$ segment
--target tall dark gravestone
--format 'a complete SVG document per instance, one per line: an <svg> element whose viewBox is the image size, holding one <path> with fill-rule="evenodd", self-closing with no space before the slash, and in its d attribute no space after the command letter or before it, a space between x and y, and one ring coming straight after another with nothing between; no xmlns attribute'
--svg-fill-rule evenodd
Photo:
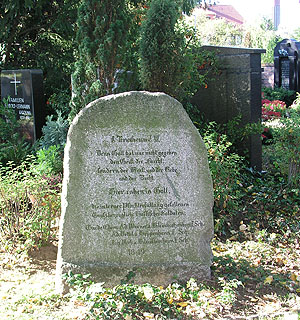
<svg viewBox="0 0 300 320"><path fill-rule="evenodd" d="M224 124L235 119L237 117L241 115L240 126L244 126L251 123L259 123L261 120L261 80L262 76L261 67L261 54L265 53L264 49L241 48L212 46L202 46L204 50L214 52L219 62L219 72L218 76L209 73L206 88L202 87L198 91L192 98L192 102L198 109L206 120L210 121L214 121L220 124ZM262 143L260 134L252 134L249 138L239 142L236 146L240 154L244 156L247 149L246 155L249 160L250 166L260 171L262 168Z"/></svg>
<svg viewBox="0 0 300 320"><path fill-rule="evenodd" d="M300 59L299 55L300 47L300 43L293 39L284 39L275 46L274 53L274 82L277 87L281 87L288 90L300 91Z"/></svg>
<svg viewBox="0 0 300 320"><path fill-rule="evenodd" d="M27 69L22 70L3 70L1 73L1 99L8 99L8 106L16 111L17 118L20 123L20 130L26 140L32 143L36 141L36 139L40 138L42 132L41 129L44 124L45 116L43 84L43 75L42 70L34 69L31 70Z"/></svg>

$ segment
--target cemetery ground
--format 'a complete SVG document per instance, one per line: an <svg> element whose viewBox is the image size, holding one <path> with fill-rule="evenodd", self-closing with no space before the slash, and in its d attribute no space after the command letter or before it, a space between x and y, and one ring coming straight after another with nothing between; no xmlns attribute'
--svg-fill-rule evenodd
<svg viewBox="0 0 300 320"><path fill-rule="evenodd" d="M54 280L57 244L55 238L47 245L40 248L34 248L28 253L24 244L11 251L9 247L1 249L0 258L1 264L0 287L0 311L1 319L157 319L299 319L300 309L300 290L299 189L287 188L278 176L252 174L236 182L243 195L235 213L228 216L224 212L215 217L216 235L212 242L214 258L212 269L212 279L197 283L191 280L186 284L173 284L166 288L152 286L148 284L143 286L134 285L130 274L123 283L111 290L99 285L91 284L85 277L70 275L69 279L74 285L71 294L62 297L56 294L54 288ZM272 150L272 146L265 146L265 151ZM265 158L265 166L270 164Z"/></svg>

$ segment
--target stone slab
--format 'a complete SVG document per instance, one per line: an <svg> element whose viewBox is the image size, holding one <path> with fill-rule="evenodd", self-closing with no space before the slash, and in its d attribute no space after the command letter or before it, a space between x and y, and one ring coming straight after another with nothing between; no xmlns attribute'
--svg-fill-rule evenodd
<svg viewBox="0 0 300 320"><path fill-rule="evenodd" d="M210 244L213 234L213 192L212 181L208 166L207 153L204 143L182 106L178 101L163 93L131 92L105 97L92 102L77 115L69 130L65 151L62 199L62 210L57 267L57 290L64 293L67 289L61 278L62 274L71 270L76 273L91 273L94 280L104 282L109 286L117 285L130 271L135 270L135 284L148 282L158 285L167 285L176 279L186 281L193 277L197 279L209 278L212 255Z"/></svg>
<svg viewBox="0 0 300 320"><path fill-rule="evenodd" d="M219 73L217 76L213 74L208 75L207 87L199 88L196 94L192 97L191 101L207 121L214 121L220 124L225 124L239 116L241 116L240 126L243 127L250 123L259 123L261 120L261 54L266 52L264 49L255 49L212 46L203 46L202 49L214 52L219 62ZM258 171L262 171L262 142L260 134L254 134L235 145L240 155L245 156L249 162L250 166Z"/></svg>
<svg viewBox="0 0 300 320"><path fill-rule="evenodd" d="M42 134L42 128L45 123L45 102L43 90L43 74L42 70L36 69L23 69L19 70L1 70L1 97L8 100L8 107L13 108L16 112L16 116L20 126L20 132L28 142L34 143Z"/></svg>

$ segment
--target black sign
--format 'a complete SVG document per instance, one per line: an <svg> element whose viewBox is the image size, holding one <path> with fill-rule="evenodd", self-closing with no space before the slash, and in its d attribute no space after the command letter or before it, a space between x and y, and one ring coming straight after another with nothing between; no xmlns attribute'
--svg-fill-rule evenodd
<svg viewBox="0 0 300 320"><path fill-rule="evenodd" d="M300 43L292 39L285 39L275 45L274 54L274 81L276 86L284 88L289 90L300 91L300 59L299 55L300 47Z"/></svg>
<svg viewBox="0 0 300 320"><path fill-rule="evenodd" d="M16 111L17 118L20 123L20 130L27 141L33 142L41 136L41 129L44 123L45 116L44 115L43 75L41 70L3 70L1 73L1 94L2 98L8 99L8 106Z"/></svg>

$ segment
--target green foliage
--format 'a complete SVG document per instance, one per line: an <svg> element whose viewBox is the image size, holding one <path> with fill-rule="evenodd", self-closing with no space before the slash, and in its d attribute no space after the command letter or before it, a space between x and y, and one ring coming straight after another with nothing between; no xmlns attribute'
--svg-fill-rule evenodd
<svg viewBox="0 0 300 320"><path fill-rule="evenodd" d="M262 91L263 99L267 99L271 101L277 100L284 101L287 106L290 106L296 98L296 92L292 90L287 90L281 87L280 88L276 87L274 89L265 87L261 89L263 90Z"/></svg>
<svg viewBox="0 0 300 320"><path fill-rule="evenodd" d="M152 1L142 28L142 34L140 44L140 76L143 88L150 91L159 91L164 92L174 97L184 103L199 87L204 81L206 74L199 73L199 69L206 62L215 65L214 57L206 52L200 51L200 43L193 29L186 26L183 22L179 22L180 12L175 2L171 0L166 1L158 0Z"/></svg>
<svg viewBox="0 0 300 320"><path fill-rule="evenodd" d="M281 117L279 123L280 123L278 127L273 128L273 135L276 141L276 151L277 151L281 161L279 168L282 173L288 173L288 182L294 185L299 187L300 183L300 120L300 114L297 109L299 108L300 97L298 93L298 103L295 104L295 109L291 108L289 110L289 117Z"/></svg>
<svg viewBox="0 0 300 320"><path fill-rule="evenodd" d="M261 48L266 49L266 53L261 55L261 59L262 63L274 63L274 49L278 42L282 40L282 38L278 36L272 27L267 19L264 19L259 26L252 26L246 28L247 40L246 37L243 46L251 48Z"/></svg>
<svg viewBox="0 0 300 320"><path fill-rule="evenodd" d="M240 26L229 22L224 19L207 19L206 12L197 16L196 21L194 17L188 17L187 20L190 25L196 25L196 28L199 33L202 44L209 45L242 47L255 48L262 48L266 49L266 53L262 55L262 63L273 63L274 57L273 58L274 49L277 43L281 38L277 36L269 20L265 19L258 25L254 26L244 25Z"/></svg>
<svg viewBox="0 0 300 320"><path fill-rule="evenodd" d="M291 37L292 39L296 39L298 42L300 38L300 28L296 28L298 29L295 29L292 36Z"/></svg>
<svg viewBox="0 0 300 320"><path fill-rule="evenodd" d="M240 177L240 191L243 195L240 200L239 205L236 209L236 214L235 219L230 222L230 229L232 234L234 234L233 228L237 228L241 240L246 238L256 240L260 238L259 230L265 229L268 238L273 232L284 241L293 241L294 237L299 237L300 233L299 231L300 224L297 218L300 208L299 195L300 191L299 188L288 185L288 179L287 174L282 174L280 165L280 155L274 145L264 146L264 161L266 164L267 173L261 174L254 172L250 172L244 171ZM247 227L247 231L240 232L241 223ZM289 238L292 234L294 236Z"/></svg>
<svg viewBox="0 0 300 320"><path fill-rule="evenodd" d="M36 163L34 157L29 157L18 166L10 162L5 166L0 165L0 210L1 214L0 219L0 241L2 246L7 249L19 247L22 250L29 250L36 246L40 246L54 239L56 231L55 226L56 220L60 213L60 198L59 194L60 188L60 178L53 177L48 179L40 175L35 168Z"/></svg>
<svg viewBox="0 0 300 320"><path fill-rule="evenodd" d="M224 19L206 19L206 12L198 16L195 21L195 17L186 18L191 26L196 24L196 27L202 44L216 45L225 46L240 46L242 43L244 37L243 33L244 31L242 27L235 24L229 22Z"/></svg>
<svg viewBox="0 0 300 320"><path fill-rule="evenodd" d="M291 109L290 109L292 112L298 114L296 113L300 114L300 94L298 91L296 94L296 99L294 100L292 106L291 104Z"/></svg>
<svg viewBox="0 0 300 320"><path fill-rule="evenodd" d="M185 285L174 283L165 288L154 286L150 284L137 285L131 284L121 284L111 289L104 287L104 283L92 283L87 280L88 276L70 273L64 276L69 285L74 286L75 290L81 300L89 303L89 310L85 319L118 319L122 320L127 319L166 319L192 319L199 314L203 314L202 308L205 307L206 299L203 299L202 293L206 293L207 287L204 285L198 285L194 279L190 279ZM233 283L227 284L224 280L224 287L231 289L231 295L234 295ZM227 301L227 306L231 301Z"/></svg>
<svg viewBox="0 0 300 320"><path fill-rule="evenodd" d="M179 17L179 11L174 1L169 0L165 1L159 0L155 0L151 2L150 8L147 13L146 19L143 25L142 36L140 44L141 66L141 78L144 88L151 91L160 91L168 93L172 92L170 86L173 79L175 84L179 81L175 78L179 76L180 65L182 65L182 54L181 50L184 43L184 35L175 29L175 26Z"/></svg>
<svg viewBox="0 0 300 320"><path fill-rule="evenodd" d="M58 91L57 93L53 93L49 98L47 102L47 105L49 109L49 113L54 114L52 113L60 114L63 118L67 118L69 113L70 113L70 107L69 103L71 98L69 88L67 89Z"/></svg>
<svg viewBox="0 0 300 320"><path fill-rule="evenodd" d="M206 7L210 4L214 3L214 1L212 0L181 0L179 1L175 0L176 3L179 4L183 12L187 14L190 14L193 8L197 5L201 4L201 6L205 8Z"/></svg>
<svg viewBox="0 0 300 320"><path fill-rule="evenodd" d="M68 120L64 119L59 111L56 120L53 119L53 115L47 117L45 126L42 129L43 135L39 141L40 148L47 149L52 146L59 146L61 153L63 152L63 149L66 142L67 134L69 126L69 124Z"/></svg>
<svg viewBox="0 0 300 320"><path fill-rule="evenodd" d="M298 159L295 163L299 164L299 141L298 132L299 124L292 115L291 118L283 118L282 123L286 122L290 125L277 127L281 131L281 141L277 137L272 145L263 147L268 151L264 153L264 166L268 173L263 174L247 169L245 159L234 153L231 140L222 127L213 123L205 124L198 124L200 132L208 151L208 158L214 186L214 194L215 202L214 209L215 233L221 237L228 237L236 231L242 238L243 234L240 230L240 223L250 224L254 231L257 227L256 224L268 226L269 230L283 235L298 232L299 224L294 223L294 215L300 212L299 192L299 165L294 172L293 180L288 178L291 168L291 159ZM230 132L228 124L225 129ZM251 130L257 130L256 125ZM294 108L297 110L296 102Z"/></svg>
<svg viewBox="0 0 300 320"><path fill-rule="evenodd" d="M73 75L73 86L74 96L72 102L72 117L83 107L89 102L104 95L111 94L113 89L117 69L122 69L125 67L123 63L126 56L126 52L128 48L128 37L133 18L125 0L120 0L114 1L108 0L102 1L86 0L81 3L78 12L78 18L77 22L78 28L76 40L78 45L78 58L75 67L75 71Z"/></svg>
<svg viewBox="0 0 300 320"><path fill-rule="evenodd" d="M274 25L272 19L265 17L263 17L260 26L261 29L267 31L274 31Z"/></svg>
<svg viewBox="0 0 300 320"><path fill-rule="evenodd" d="M37 164L35 168L39 173L48 176L60 174L62 173L63 169L62 151L60 146L54 145L52 145L47 148L43 148L37 151L36 158Z"/></svg>
<svg viewBox="0 0 300 320"><path fill-rule="evenodd" d="M9 108L6 100L3 100L3 102L0 101L0 163L4 164L10 161L13 161L18 164L31 152L31 148L30 144L26 142L24 138L19 131L20 125L17 120L15 110Z"/></svg>
<svg viewBox="0 0 300 320"><path fill-rule="evenodd" d="M262 54L261 58L261 62L264 64L270 63L270 64L274 63L274 50L278 42L279 42L283 39L277 35L276 35L272 32L268 32L264 39L263 48L266 49L266 53Z"/></svg>
<svg viewBox="0 0 300 320"><path fill-rule="evenodd" d="M0 57L0 69L14 69L39 68L43 70L45 82L45 92L47 97L63 88L68 88L70 83L70 69L74 60L73 51L74 46L73 42L75 33L74 26L75 25L78 1L72 0L49 1L41 0L17 0L12 2L8 1L2 1L0 5Z"/></svg>
<svg viewBox="0 0 300 320"><path fill-rule="evenodd" d="M187 112L191 118L197 128L200 130L200 134L204 137L207 133L207 128L209 128L208 133L212 128L215 132L216 136L224 136L225 140L229 142L226 153L237 153L243 157L245 164L249 157L248 150L241 150L241 143L245 142L251 135L260 134L263 132L263 127L260 122L254 123L248 123L244 125L241 124L242 115L238 115L231 120L224 124L207 123L197 108L191 104L186 104L186 108Z"/></svg>
<svg viewBox="0 0 300 320"><path fill-rule="evenodd" d="M209 165L212 176L214 188L214 195L215 201L214 205L215 223L215 228L216 232L223 232L224 225L226 221L231 220L234 215L234 209L238 207L241 198L243 194L240 189L240 178L243 168L244 170L243 158L236 154L230 151L232 144L226 135L219 132L217 125L214 123L209 123L206 128L202 130L201 134L208 151L208 157Z"/></svg>
<svg viewBox="0 0 300 320"><path fill-rule="evenodd" d="M227 123L221 126L219 130L225 134L230 142L232 143L232 146L231 151L236 151L237 153L237 149L241 154L240 146L244 141L252 135L259 134L263 131L263 127L260 122L254 123L248 123L244 125L241 124L242 116L241 114L235 117ZM244 150L244 154L247 158L247 154L248 150Z"/></svg>
<svg viewBox="0 0 300 320"><path fill-rule="evenodd" d="M223 304L226 305L235 305L233 304L237 301L237 297L236 288L237 290L238 286L242 286L242 282L235 279L228 281L227 281L223 278L219 278L219 282L222 288L222 290L219 294L218 297Z"/></svg>
<svg viewBox="0 0 300 320"><path fill-rule="evenodd" d="M42 174L49 176L50 175L54 175L62 173L63 169L63 157L64 147L66 142L69 125L69 121L63 118L59 111L56 120L53 119L53 115L47 117L46 125L42 129L43 134L41 138L37 144L38 149L36 155L37 157L35 169Z"/></svg>

